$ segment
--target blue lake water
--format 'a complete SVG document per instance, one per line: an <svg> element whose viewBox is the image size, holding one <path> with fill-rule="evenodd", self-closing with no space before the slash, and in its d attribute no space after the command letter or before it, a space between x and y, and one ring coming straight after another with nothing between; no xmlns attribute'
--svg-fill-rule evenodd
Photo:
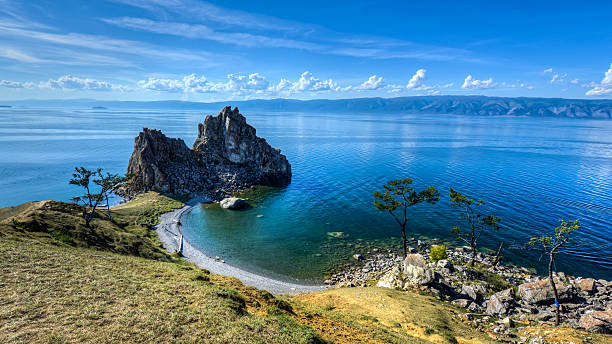
<svg viewBox="0 0 612 344"><path fill-rule="evenodd" d="M583 227L559 257L557 269L579 275L612 279L612 122L587 120L393 114L251 113L245 112L248 122L257 128L257 133L286 154L293 167L293 181L287 188L270 192L258 198L255 208L238 212L196 207L184 221L183 231L190 241L212 255L219 255L229 262L272 275L313 280L320 279L327 269L371 245L393 245L399 249L399 229L389 215L374 211L372 193L389 179L412 177L416 188L434 185L440 189L443 198L435 205L419 205L410 211L409 236L417 238L439 238L451 244L455 243L449 229L458 222L456 213L448 204L448 187L453 188L487 202L487 210L501 217L503 226L500 232L483 234L481 246L494 250L502 239L506 242L505 258L536 268L546 262L538 251L524 249L528 239L552 230L560 219L581 219ZM182 137L189 146L197 135L197 125L210 111L130 111L55 109L0 109L0 206L9 206L32 200L51 199L68 200L80 191L68 183L74 166L101 167L116 173L124 172L133 147L133 139L143 126L160 129L170 137ZM333 237L334 232L343 232L342 238Z"/></svg>

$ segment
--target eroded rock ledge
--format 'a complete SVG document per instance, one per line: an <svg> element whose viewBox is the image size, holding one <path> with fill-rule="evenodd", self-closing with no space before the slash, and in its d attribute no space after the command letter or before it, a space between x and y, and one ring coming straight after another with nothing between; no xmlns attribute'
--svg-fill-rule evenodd
<svg viewBox="0 0 612 344"><path fill-rule="evenodd" d="M272 147L263 138L257 137L255 128L246 123L246 119L236 107L233 111L229 106L222 109L217 116L207 116L204 122L198 125L198 136L190 150L182 139L167 137L159 130L145 128L135 139L134 150L129 161L127 173L131 178L120 191L123 195L130 197L145 191L156 191L180 195L206 193L215 198L221 198L235 191L240 191L253 185L286 186L291 182L291 166L287 159L279 150Z"/></svg>

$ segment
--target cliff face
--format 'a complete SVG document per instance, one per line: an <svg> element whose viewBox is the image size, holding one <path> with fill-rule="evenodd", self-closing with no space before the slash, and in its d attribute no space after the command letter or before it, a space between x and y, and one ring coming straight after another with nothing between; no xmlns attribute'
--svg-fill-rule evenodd
<svg viewBox="0 0 612 344"><path fill-rule="evenodd" d="M256 131L237 110L226 107L216 116L207 116L204 123L198 125L198 137L190 150L181 139L168 138L160 131L145 128L135 139L134 149L126 172L133 177L122 189L122 193L128 196L132 196L138 193L151 190L176 194L186 194L204 192L220 197L256 184L274 186L285 186L291 182L291 167L285 156L280 154L280 150L272 148L264 139L256 136Z"/></svg>
<svg viewBox="0 0 612 344"><path fill-rule="evenodd" d="M289 184L291 180L291 167L285 156L281 154L279 149L272 148L263 138L257 137L255 128L247 124L245 117L240 114L237 108L233 110L229 107L225 107L216 117L207 116L203 124L198 124L198 137L193 146L193 151L199 164L206 166L224 182L228 182L234 178L238 184L258 184L274 186L283 186Z"/></svg>

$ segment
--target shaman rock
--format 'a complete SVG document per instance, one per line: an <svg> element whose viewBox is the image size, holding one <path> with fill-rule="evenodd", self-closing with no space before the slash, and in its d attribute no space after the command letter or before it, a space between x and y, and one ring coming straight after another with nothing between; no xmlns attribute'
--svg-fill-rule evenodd
<svg viewBox="0 0 612 344"><path fill-rule="evenodd" d="M279 150L272 147L262 138L256 136L256 130L246 122L245 117L237 110L226 107L216 116L206 116L204 123L198 125L198 136L191 150L179 139L166 137L161 131L146 128L135 138L134 149L128 165L127 174L132 178L119 190L122 195L130 197L145 191L156 191L174 194L214 193L213 197L219 199L230 194L234 191L241 191L252 185L285 186L291 182L291 166L285 156Z"/></svg>

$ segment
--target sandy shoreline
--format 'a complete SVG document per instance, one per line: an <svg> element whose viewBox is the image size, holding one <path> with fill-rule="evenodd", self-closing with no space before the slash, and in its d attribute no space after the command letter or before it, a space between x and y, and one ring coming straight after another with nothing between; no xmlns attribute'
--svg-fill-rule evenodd
<svg viewBox="0 0 612 344"><path fill-rule="evenodd" d="M243 284L266 290L274 294L291 295L295 295L306 292L319 291L327 288L322 285L303 285L286 282L259 275L216 260L212 257L208 256L194 247L184 238L183 241L183 254L186 260L194 264L199 267L207 269L213 273L238 278ZM174 252L178 250L178 245L180 238L180 225L181 217L191 209L193 205L186 205L180 209L164 214L160 218L160 223L155 226L157 234L165 249L170 252Z"/></svg>

